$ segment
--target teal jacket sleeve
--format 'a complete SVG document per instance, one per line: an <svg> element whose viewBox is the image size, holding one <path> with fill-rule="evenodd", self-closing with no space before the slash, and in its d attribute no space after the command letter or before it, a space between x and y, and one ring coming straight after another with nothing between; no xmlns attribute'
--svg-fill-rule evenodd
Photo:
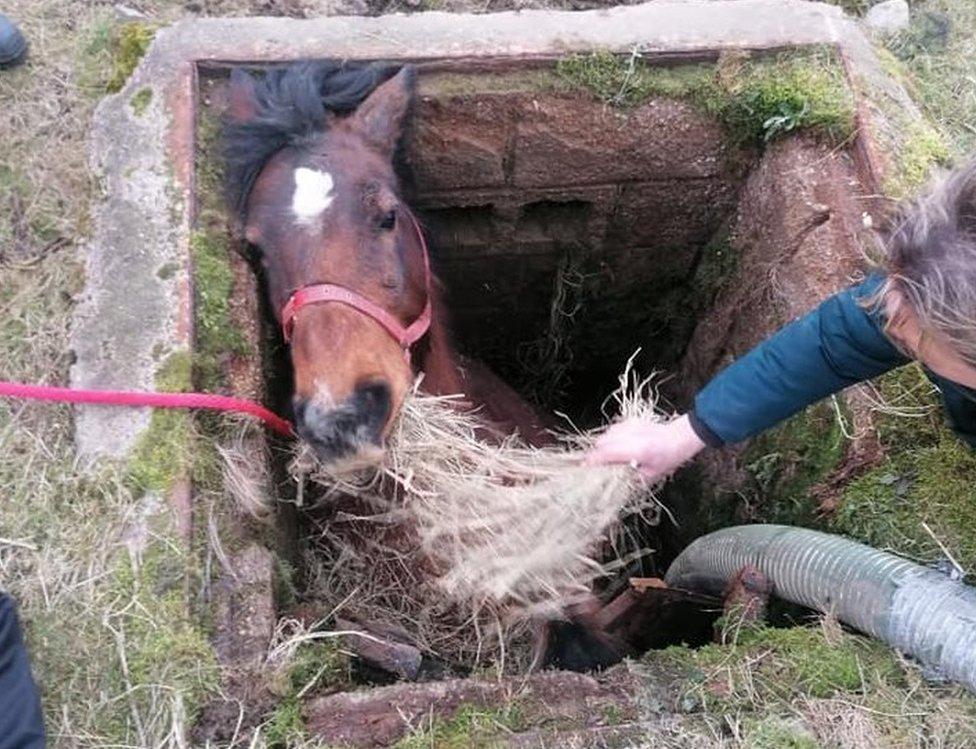
<svg viewBox="0 0 976 749"><path fill-rule="evenodd" d="M926 374L940 390L950 425L958 437L972 447L976 448L976 391L937 375L926 369Z"/></svg>
<svg viewBox="0 0 976 749"><path fill-rule="evenodd" d="M741 441L777 424L811 404L856 383L878 376L909 361L882 332L882 321L877 314L865 308L861 302L879 288L884 278L876 275L829 298L813 311L789 324L723 370L698 393L689 415L693 428L706 445L717 446Z"/></svg>

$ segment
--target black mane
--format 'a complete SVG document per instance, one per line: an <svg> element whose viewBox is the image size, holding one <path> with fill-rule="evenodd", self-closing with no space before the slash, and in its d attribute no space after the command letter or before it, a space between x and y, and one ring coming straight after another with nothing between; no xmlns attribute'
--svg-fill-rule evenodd
<svg viewBox="0 0 976 749"><path fill-rule="evenodd" d="M289 145L298 145L325 129L327 113L348 114L357 108L377 87L395 74L399 68L389 65L354 65L332 61L299 62L268 71L263 77L254 81L256 108L255 117L243 122L225 119L222 130L225 183L230 204L243 221L248 197L258 175L272 156ZM234 75L249 75L236 69Z"/></svg>

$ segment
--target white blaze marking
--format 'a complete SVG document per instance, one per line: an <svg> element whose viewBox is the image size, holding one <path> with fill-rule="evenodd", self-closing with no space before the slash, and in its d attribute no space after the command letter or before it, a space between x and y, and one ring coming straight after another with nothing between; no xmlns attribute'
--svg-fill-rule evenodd
<svg viewBox="0 0 976 749"><path fill-rule="evenodd" d="M300 224L309 224L324 211L328 208L333 199L332 192L334 184L331 174L307 168L301 167L294 171L295 187L292 204L293 212Z"/></svg>

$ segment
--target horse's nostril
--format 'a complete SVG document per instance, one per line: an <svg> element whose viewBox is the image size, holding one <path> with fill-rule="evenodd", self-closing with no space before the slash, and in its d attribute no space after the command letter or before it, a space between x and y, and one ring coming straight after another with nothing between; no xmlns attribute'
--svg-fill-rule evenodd
<svg viewBox="0 0 976 749"><path fill-rule="evenodd" d="M361 420L361 427L364 431L363 437L379 445L383 428L390 413L392 402L392 397L389 385L381 381L374 381L358 386L352 398L356 410Z"/></svg>
<svg viewBox="0 0 976 749"><path fill-rule="evenodd" d="M302 439L309 443L323 460L332 460L356 452L367 445L381 445L382 432L391 411L392 397L390 387L384 382L374 381L358 386L348 398L338 406L327 408L298 396L293 399L293 408L296 428Z"/></svg>
<svg viewBox="0 0 976 749"><path fill-rule="evenodd" d="M389 409L391 398L391 394L389 386L383 382L371 382L357 388L357 394L361 397L363 405L368 408Z"/></svg>

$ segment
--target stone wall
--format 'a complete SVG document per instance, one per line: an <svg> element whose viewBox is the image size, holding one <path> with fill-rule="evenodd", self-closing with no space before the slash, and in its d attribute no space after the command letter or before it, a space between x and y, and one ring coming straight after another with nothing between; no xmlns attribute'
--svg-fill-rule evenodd
<svg viewBox="0 0 976 749"><path fill-rule="evenodd" d="M726 145L720 127L687 103L655 98L629 112L611 108L584 91L553 87L541 71L533 89L532 76L422 75L413 128L406 141L405 160L414 184L413 199L428 227L435 266L444 284L460 345L502 371L511 372L521 346L546 334L556 278L561 264L583 274L582 287L570 304L581 306L572 321L574 367L618 370L637 346L644 346L650 361L673 365L692 329L681 311L701 249L734 210L744 157Z"/></svg>

